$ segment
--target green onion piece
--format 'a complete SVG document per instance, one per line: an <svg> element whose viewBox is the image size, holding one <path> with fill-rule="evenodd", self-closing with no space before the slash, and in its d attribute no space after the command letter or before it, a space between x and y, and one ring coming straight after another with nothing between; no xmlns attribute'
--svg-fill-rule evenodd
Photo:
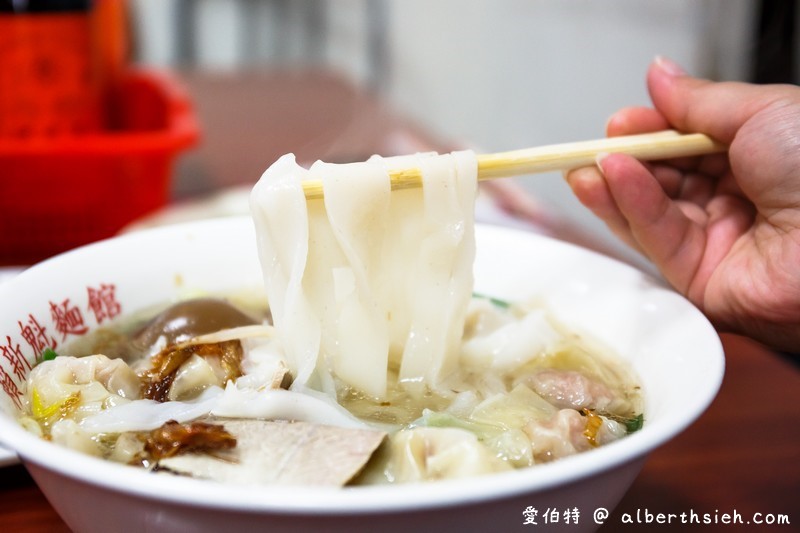
<svg viewBox="0 0 800 533"><path fill-rule="evenodd" d="M41 356L41 360L44 361L48 361L53 360L59 355L52 348L48 347L42 352Z"/></svg>
<svg viewBox="0 0 800 533"><path fill-rule="evenodd" d="M643 414L641 413L633 418L625 420L624 422L628 435L642 429L644 422Z"/></svg>
<svg viewBox="0 0 800 533"><path fill-rule="evenodd" d="M504 309L508 309L511 305L509 302L496 298L479 293L473 291L473 297L487 300L491 303L497 307Z"/></svg>

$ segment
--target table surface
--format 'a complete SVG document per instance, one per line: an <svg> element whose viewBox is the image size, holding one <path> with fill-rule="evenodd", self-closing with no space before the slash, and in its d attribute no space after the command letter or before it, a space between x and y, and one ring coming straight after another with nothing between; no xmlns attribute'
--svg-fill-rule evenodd
<svg viewBox="0 0 800 533"><path fill-rule="evenodd" d="M705 532L728 531L731 526L722 522L724 513L738 513L747 521L757 513L789 516L792 526L774 526L776 531L798 530L800 479L800 359L790 359L741 337L725 334L722 338L728 365L720 393L700 419L679 436L651 454L637 479L601 531L642 530L642 526L625 524L623 520L661 513L708 515L712 523L692 526ZM372 153L410 152L428 147L433 143L409 123L401 123L371 99L355 93L344 81L320 74L292 77L254 74L244 80L240 77L185 75L206 133L204 145L184 159L178 169L173 197L179 202L227 187L255 182L267 161L293 149L298 151L298 159L359 160ZM69 531L21 465L0 468L0 522L6 532ZM245 111L251 102L261 102L256 121ZM311 108L298 106L297 101L310 102Z"/></svg>

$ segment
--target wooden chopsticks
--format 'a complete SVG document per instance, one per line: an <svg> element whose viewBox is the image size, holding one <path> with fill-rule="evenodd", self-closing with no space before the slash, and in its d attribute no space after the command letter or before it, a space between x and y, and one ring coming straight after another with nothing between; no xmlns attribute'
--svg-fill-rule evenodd
<svg viewBox="0 0 800 533"><path fill-rule="evenodd" d="M602 153L624 153L645 161L710 154L726 151L727 147L702 134L684 134L671 130L652 133L614 137L596 140L550 145L477 156L478 166L478 179L482 180L569 169L593 165L597 156ZM420 169L410 168L390 172L391 190L398 190L421 187L422 181ZM318 180L303 181L304 194L308 200L323 198L322 182Z"/></svg>

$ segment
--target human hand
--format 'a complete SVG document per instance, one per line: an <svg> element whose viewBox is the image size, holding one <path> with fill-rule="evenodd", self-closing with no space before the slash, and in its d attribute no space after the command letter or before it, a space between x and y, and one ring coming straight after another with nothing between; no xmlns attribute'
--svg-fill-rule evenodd
<svg viewBox="0 0 800 533"><path fill-rule="evenodd" d="M669 283L701 309L719 330L743 333L778 349L800 352L800 87L787 85L761 86L730 82L716 83L690 77L671 61L658 58L647 73L648 88L655 108L626 108L613 115L607 125L607 135L613 136L671 129L687 132L700 132L730 146L728 153L643 164L627 155L613 154L598 159L598 166L570 171L565 178L580 201L602 219L616 235L651 259Z"/></svg>

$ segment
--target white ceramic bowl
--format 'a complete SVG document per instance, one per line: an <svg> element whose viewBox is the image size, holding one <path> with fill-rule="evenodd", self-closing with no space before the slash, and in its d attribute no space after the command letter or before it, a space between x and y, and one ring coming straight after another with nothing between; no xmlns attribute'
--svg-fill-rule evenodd
<svg viewBox="0 0 800 533"><path fill-rule="evenodd" d="M574 246L527 233L488 226L477 227L476 290L510 300L540 295L563 322L608 344L630 363L641 378L646 400L646 423L642 430L608 446L542 466L479 478L414 485L330 489L221 486L212 482L153 475L139 469L106 462L43 441L21 429L15 421L14 388L21 382L10 357L0 357L1 377L9 376L0 394L0 440L16 451L53 506L74 531L323 531L510 531L523 528L523 511L530 506L541 515L548 509L580 509L579 524L561 524L569 532L597 529L592 517L595 508L613 509L636 476L648 453L684 429L707 407L719 388L724 368L722 348L713 327L686 300L632 268ZM25 358L18 367L26 372L35 352L23 334L29 330L64 343L53 309L78 309L85 325L92 328L116 315L165 301L189 290L231 290L262 286L251 221L247 217L187 224L134 233L69 252L34 267L0 287L0 343L6 354L21 353Z"/></svg>

